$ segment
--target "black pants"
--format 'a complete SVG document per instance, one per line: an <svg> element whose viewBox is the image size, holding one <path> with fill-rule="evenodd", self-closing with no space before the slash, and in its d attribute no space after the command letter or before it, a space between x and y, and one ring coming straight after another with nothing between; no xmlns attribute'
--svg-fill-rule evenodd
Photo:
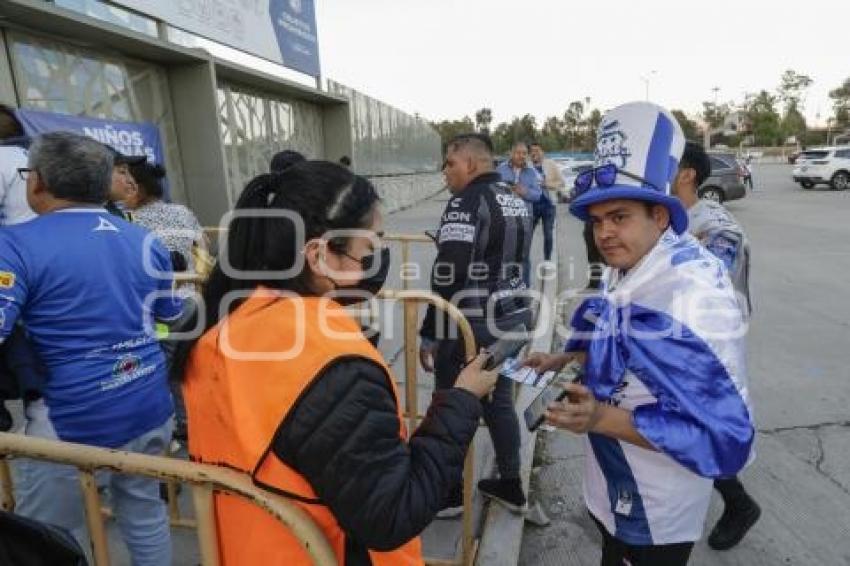
<svg viewBox="0 0 850 566"><path fill-rule="evenodd" d="M513 391L513 382L507 377L499 376L495 389L490 396L486 396L481 400L484 420L487 425L493 444L500 476L503 480L519 478L520 466L519 448L520 444L519 423L515 411ZM440 340L434 362L436 389L452 388L464 364L465 356L464 340L460 339ZM471 320L472 329L476 339L478 348L486 347L494 343L498 337L488 328L484 321ZM496 322L497 329L503 331L509 330L523 322L527 328L531 328L531 312L526 310Z"/></svg>
<svg viewBox="0 0 850 566"><path fill-rule="evenodd" d="M694 542L644 546L629 545L613 537L598 520L590 515L603 537L603 548L601 566L624 566L626 560L633 566L686 566L694 546Z"/></svg>
<svg viewBox="0 0 850 566"><path fill-rule="evenodd" d="M714 487L721 495L726 506L734 505L749 497L746 492L743 485L737 477L737 476L725 479L719 479L714 481Z"/></svg>
<svg viewBox="0 0 850 566"><path fill-rule="evenodd" d="M539 207L534 207L533 216L533 220L532 235L536 230L537 226L542 220L542 226L544 241L544 261L550 261L553 252L554 230L554 223L556 212L554 205L541 210Z"/></svg>

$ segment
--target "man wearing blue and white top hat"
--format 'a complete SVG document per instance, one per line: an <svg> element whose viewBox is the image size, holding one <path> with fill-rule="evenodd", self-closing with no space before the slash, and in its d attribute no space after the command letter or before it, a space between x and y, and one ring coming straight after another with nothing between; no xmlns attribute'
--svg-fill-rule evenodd
<svg viewBox="0 0 850 566"><path fill-rule="evenodd" d="M668 111L647 102L623 104L605 115L598 132L595 168L578 178L570 213L593 224L593 237L608 266L603 276L601 293L584 301L572 319L573 334L563 355L532 354L526 364L541 370L559 367L572 358L584 359L584 384L567 384L568 399L550 406L546 416L549 424L586 436L587 455L584 485L585 502L604 539L602 564L687 564L694 542L700 538L714 479L734 476L751 458L754 432L746 378L744 339L746 325L736 300L736 294L722 263L687 233L688 216L680 201L670 193L685 142L680 126Z"/></svg>

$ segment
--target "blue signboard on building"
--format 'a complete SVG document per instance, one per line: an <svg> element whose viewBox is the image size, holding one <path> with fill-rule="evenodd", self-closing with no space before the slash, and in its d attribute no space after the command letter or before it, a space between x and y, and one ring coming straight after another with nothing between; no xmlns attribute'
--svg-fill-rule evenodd
<svg viewBox="0 0 850 566"><path fill-rule="evenodd" d="M145 155L151 163L164 164L164 154L158 127L152 123L139 123L108 120L33 110L17 110L16 115L24 128L26 134L30 136L53 131L68 131L88 136L112 147L125 155Z"/></svg>
<svg viewBox="0 0 850 566"><path fill-rule="evenodd" d="M169 25L277 63L315 77L320 76L320 69L315 7L316 0L113 0L113 2L150 16Z"/></svg>
<svg viewBox="0 0 850 566"><path fill-rule="evenodd" d="M280 49L284 65L312 76L320 76L318 45L314 0L269 0L269 12Z"/></svg>

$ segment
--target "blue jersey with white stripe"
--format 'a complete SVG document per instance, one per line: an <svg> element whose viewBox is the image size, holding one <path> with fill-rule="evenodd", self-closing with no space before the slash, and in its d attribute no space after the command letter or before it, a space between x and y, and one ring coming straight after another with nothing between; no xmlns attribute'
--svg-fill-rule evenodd
<svg viewBox="0 0 850 566"><path fill-rule="evenodd" d="M42 215L27 223L0 230L0 337L6 339L20 318L49 372L44 393L50 417L60 439L115 448L162 424L174 411L167 383L164 355L153 331L153 319L169 320L180 316L182 303L171 294L172 279L170 257L161 243L146 230L107 213L103 208L73 208Z"/></svg>
<svg viewBox="0 0 850 566"><path fill-rule="evenodd" d="M646 257L626 275L609 268L604 277L605 294L587 300L572 319L575 333L568 350L587 350L586 383L599 401L631 411L634 427L657 450L649 450L605 436L589 433L584 492L589 511L618 539L633 545L667 544L695 541L700 537L714 479L735 475L750 459L754 435L746 376L744 338L747 328L725 267L689 234L678 236L669 229Z"/></svg>

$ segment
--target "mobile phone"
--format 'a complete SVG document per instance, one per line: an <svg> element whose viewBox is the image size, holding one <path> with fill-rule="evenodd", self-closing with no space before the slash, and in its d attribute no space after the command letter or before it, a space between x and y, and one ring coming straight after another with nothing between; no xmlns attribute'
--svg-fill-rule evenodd
<svg viewBox="0 0 850 566"><path fill-rule="evenodd" d="M564 381L553 379L549 383L524 411L524 417L527 427L530 432L534 432L544 421L546 409L553 403L561 401L567 396L567 392L563 388Z"/></svg>
<svg viewBox="0 0 850 566"><path fill-rule="evenodd" d="M503 364L507 358L515 357L518 353L530 340L530 336L527 327L522 323L507 331L505 335L495 342L486 348L489 356L483 367L484 370L490 371Z"/></svg>
<svg viewBox="0 0 850 566"><path fill-rule="evenodd" d="M569 372L565 377L564 373L559 374L549 381L547 385L543 390L529 405L524 412L524 417L527 427L530 432L534 431L542 424L545 417L545 412L550 404L561 401L568 396L563 387L566 383L582 383L583 377L583 372L579 370L574 372Z"/></svg>

